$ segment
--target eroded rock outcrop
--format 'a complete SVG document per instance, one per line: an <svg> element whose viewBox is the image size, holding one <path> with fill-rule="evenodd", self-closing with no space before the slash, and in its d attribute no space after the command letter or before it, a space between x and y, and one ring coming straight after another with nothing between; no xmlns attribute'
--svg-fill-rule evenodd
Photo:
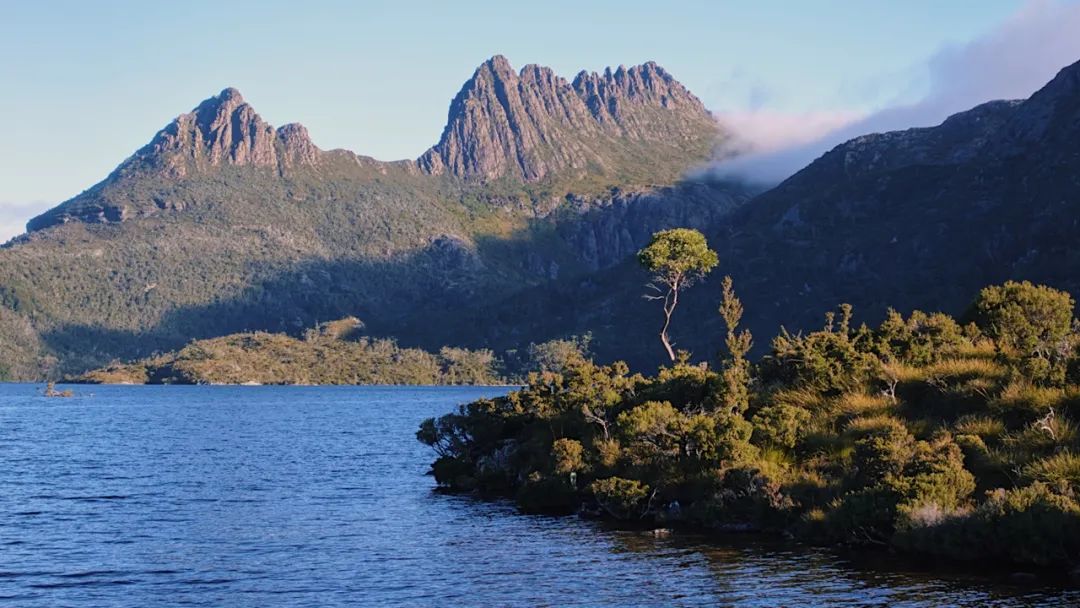
<svg viewBox="0 0 1080 608"><path fill-rule="evenodd" d="M703 159L720 133L703 103L654 62L629 68L608 69L602 74L581 72L572 83L556 75L550 68L529 64L516 73L506 58L497 55L480 66L451 103L447 124L439 142L418 160L422 169L433 174L449 174L462 178L487 181L505 177L533 182L565 172L617 173L634 159L639 162L650 155L660 158L676 154L691 162Z"/></svg>

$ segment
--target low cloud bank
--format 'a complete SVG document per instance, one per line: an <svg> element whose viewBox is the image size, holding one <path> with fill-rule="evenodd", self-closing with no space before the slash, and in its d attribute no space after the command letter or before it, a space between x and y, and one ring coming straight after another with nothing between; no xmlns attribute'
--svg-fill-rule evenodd
<svg viewBox="0 0 1080 608"><path fill-rule="evenodd" d="M1054 77L1060 69L1080 60L1080 2L1053 0L1032 0L991 32L964 45L944 48L929 58L924 67L929 83L929 92L917 103L891 106L864 117L845 117L844 113L797 115L761 112L718 114L718 119L736 134L737 150L746 153L736 158L715 163L708 171L716 177L736 178L763 184L775 184L785 179L840 143L863 134L937 125L951 115L991 100L1026 98ZM812 137L807 137L817 129L828 125L831 119L840 123Z"/></svg>

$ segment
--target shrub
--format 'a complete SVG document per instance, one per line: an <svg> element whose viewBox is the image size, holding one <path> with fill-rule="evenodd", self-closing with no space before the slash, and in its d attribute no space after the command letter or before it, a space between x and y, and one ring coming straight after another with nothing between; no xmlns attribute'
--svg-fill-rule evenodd
<svg viewBox="0 0 1080 608"><path fill-rule="evenodd" d="M711 414L700 414L689 418L685 427L685 452L696 459L692 466L705 467L714 467L729 466L750 461L756 456L756 450L749 442L753 432L753 426L739 414L718 412Z"/></svg>
<svg viewBox="0 0 1080 608"><path fill-rule="evenodd" d="M680 435L686 419L669 403L650 401L618 415L616 422L618 432L622 443L639 465L665 457L677 457L680 451Z"/></svg>
<svg viewBox="0 0 1080 608"><path fill-rule="evenodd" d="M614 468L620 459L622 450L619 442L614 439L596 439L593 445L596 461L599 466L606 469L610 469Z"/></svg>
<svg viewBox="0 0 1080 608"><path fill-rule="evenodd" d="M1080 558L1080 506L1071 498L1055 493L1043 483L1035 483L1030 486L1007 491L1000 489L988 494L987 499L973 510L920 525L914 520L897 534L894 543L904 549L965 559L996 560L1040 565L1067 564Z"/></svg>
<svg viewBox="0 0 1080 608"><path fill-rule="evenodd" d="M596 480L591 484L590 489L600 507L613 517L624 520L638 518L644 515L647 507L644 503L649 495L650 487L638 481L614 477Z"/></svg>
<svg viewBox="0 0 1080 608"><path fill-rule="evenodd" d="M859 349L848 333L833 331L831 325L825 330L803 335L792 335L784 331L773 340L771 357L764 362L764 372L767 377L778 379L798 387L833 395L855 390L863 385L875 372L880 365L876 357Z"/></svg>
<svg viewBox="0 0 1080 608"><path fill-rule="evenodd" d="M559 474L567 474L573 472L582 470L584 468L583 453L583 446L578 440L562 438L554 441L552 445L552 450L553 470Z"/></svg>
<svg viewBox="0 0 1080 608"><path fill-rule="evenodd" d="M1000 286L991 286L982 290L974 305L976 320L982 330L1004 348L1013 349L1026 356L1038 356L1048 359L1069 333L1073 322L1074 301L1069 294L1046 286L1037 286L1026 281L1019 283L1010 281Z"/></svg>
<svg viewBox="0 0 1080 608"><path fill-rule="evenodd" d="M872 429L855 442L853 460L857 470L856 478L864 484L869 485L883 481L888 477L899 475L913 455L915 444L915 440L904 426L898 422Z"/></svg>
<svg viewBox="0 0 1080 608"><path fill-rule="evenodd" d="M800 407L780 404L763 407L753 416L754 438L759 444L770 445L789 449L793 448L801 437L811 416L810 412Z"/></svg>
<svg viewBox="0 0 1080 608"><path fill-rule="evenodd" d="M944 355L954 351L967 342L959 325L950 317L940 313L928 314L915 310L906 321L896 310L890 310L878 331L878 337L880 353L898 361L921 366L934 362Z"/></svg>
<svg viewBox="0 0 1080 608"><path fill-rule="evenodd" d="M947 433L936 435L930 442L921 441L916 443L912 457L903 470L903 475L890 482L904 498L904 502L915 507L932 504L950 511L960 507L975 489L975 478L964 466L964 458L961 449Z"/></svg>

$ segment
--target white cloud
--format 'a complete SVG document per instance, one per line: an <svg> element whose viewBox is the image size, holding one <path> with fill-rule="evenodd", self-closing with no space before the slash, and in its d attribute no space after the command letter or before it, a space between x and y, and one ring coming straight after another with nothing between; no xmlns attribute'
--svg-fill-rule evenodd
<svg viewBox="0 0 1080 608"><path fill-rule="evenodd" d="M764 153L806 144L817 140L825 135L864 117L860 113L852 111L826 111L793 113L766 109L719 112L715 113L716 117L733 136L732 147L748 152Z"/></svg>
<svg viewBox="0 0 1080 608"><path fill-rule="evenodd" d="M1045 84L1062 68L1080 60L1080 3L1057 0L1032 0L991 32L966 44L944 48L928 59L923 69L929 83L929 91L919 102L891 106L837 128L820 137L805 140L807 131L803 126L780 115L775 116L771 125L755 125L748 128L736 126L736 130L763 134L764 142L790 142L770 149L767 145L757 146L760 151L714 165L713 171L722 175L740 177L758 182L775 183L791 175L836 145L863 134L939 124L950 115L991 100L1026 98Z"/></svg>

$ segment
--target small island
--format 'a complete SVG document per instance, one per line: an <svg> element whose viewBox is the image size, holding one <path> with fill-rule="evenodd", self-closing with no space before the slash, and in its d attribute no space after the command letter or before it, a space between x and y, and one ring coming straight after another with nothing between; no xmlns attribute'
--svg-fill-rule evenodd
<svg viewBox="0 0 1080 608"><path fill-rule="evenodd" d="M180 350L128 363L117 362L72 378L71 382L97 384L218 384L241 385L492 385L507 383L498 370L499 362L491 351L443 347L437 354L414 348L403 348L390 339L375 339L362 335L363 323L354 316L318 325L299 338L277 333L257 332L233 334L217 338L193 341Z"/></svg>

